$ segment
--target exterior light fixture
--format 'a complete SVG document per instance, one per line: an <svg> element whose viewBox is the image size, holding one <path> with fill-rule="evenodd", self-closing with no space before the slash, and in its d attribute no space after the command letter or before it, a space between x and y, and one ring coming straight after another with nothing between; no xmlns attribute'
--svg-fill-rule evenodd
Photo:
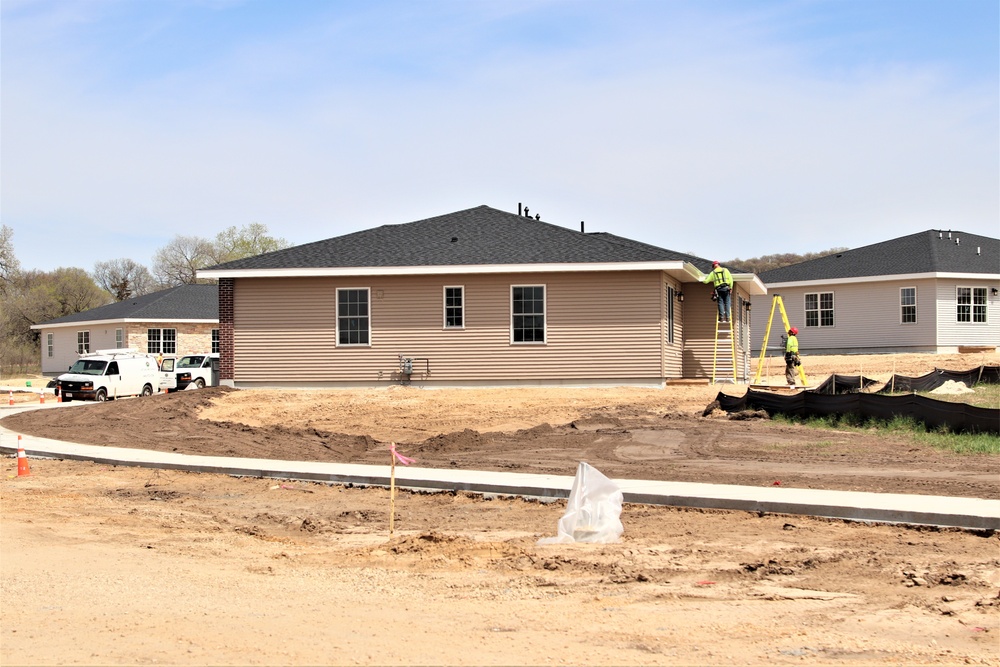
<svg viewBox="0 0 1000 667"><path fill-rule="evenodd" d="M676 297L678 301L683 302L685 297L684 296L683 292L677 292Z"/></svg>
<svg viewBox="0 0 1000 667"><path fill-rule="evenodd" d="M998 288L994 288L991 288L991 292L992 296L997 296L1000 291Z"/></svg>

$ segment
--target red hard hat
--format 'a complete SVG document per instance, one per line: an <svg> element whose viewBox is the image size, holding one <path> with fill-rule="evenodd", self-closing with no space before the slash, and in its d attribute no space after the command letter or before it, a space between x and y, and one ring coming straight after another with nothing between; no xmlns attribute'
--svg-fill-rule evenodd
<svg viewBox="0 0 1000 667"><path fill-rule="evenodd" d="M713 267L716 266L720 265L720 262L718 261L713 261L712 263Z"/></svg>
<svg viewBox="0 0 1000 667"><path fill-rule="evenodd" d="M797 335L798 334L798 330L796 327L792 327L789 329L789 333L793 335Z"/></svg>

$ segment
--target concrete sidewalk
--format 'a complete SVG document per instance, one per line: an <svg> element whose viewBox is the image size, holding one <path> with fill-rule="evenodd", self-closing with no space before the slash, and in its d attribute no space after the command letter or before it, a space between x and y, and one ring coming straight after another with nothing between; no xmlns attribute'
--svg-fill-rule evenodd
<svg viewBox="0 0 1000 667"><path fill-rule="evenodd" d="M802 489L786 487L758 487L646 480L615 479L626 502L644 504L816 516L858 521L914 524L971 529L1000 529L1000 500ZM77 444L23 435L20 442L28 458L60 458L121 465L363 486L390 486L390 466L384 466L202 456L147 450ZM397 487L433 491L464 491L497 496L522 496L550 499L567 498L575 478L566 476L423 468L412 466L396 466ZM8 407L0 404L0 417L30 409L59 409L83 407L85 402ZM0 426L0 453L17 454L17 434Z"/></svg>

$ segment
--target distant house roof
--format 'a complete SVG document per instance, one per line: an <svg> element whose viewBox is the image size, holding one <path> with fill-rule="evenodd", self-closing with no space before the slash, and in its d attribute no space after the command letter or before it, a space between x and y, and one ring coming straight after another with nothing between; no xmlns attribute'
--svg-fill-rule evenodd
<svg viewBox="0 0 1000 667"><path fill-rule="evenodd" d="M839 253L760 273L759 278L768 285L807 281L821 281L882 276L925 274L1000 274L1000 240L952 230L930 230Z"/></svg>
<svg viewBox="0 0 1000 667"><path fill-rule="evenodd" d="M190 284L167 289L54 319L32 326L36 329L44 327L78 322L136 320L184 321L199 320L217 322L219 318L218 311L218 286L214 284Z"/></svg>
<svg viewBox="0 0 1000 667"><path fill-rule="evenodd" d="M709 260L648 245L606 233L585 233L483 205L473 208L409 223L388 225L233 261L208 268L208 272L265 269L360 267L398 267L655 262L670 261L688 262L704 272L712 270Z"/></svg>

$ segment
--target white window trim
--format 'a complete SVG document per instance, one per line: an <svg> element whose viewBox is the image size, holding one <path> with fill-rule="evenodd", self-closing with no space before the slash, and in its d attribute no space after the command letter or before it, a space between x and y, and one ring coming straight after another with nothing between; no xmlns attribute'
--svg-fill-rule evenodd
<svg viewBox="0 0 1000 667"><path fill-rule="evenodd" d="M464 330L466 319L465 313L466 293L463 285L445 285L442 289L443 318L442 329L452 331ZM448 312L447 293L449 289L457 289L461 290L461 319L462 323L460 326L448 325Z"/></svg>
<svg viewBox="0 0 1000 667"><path fill-rule="evenodd" d="M522 284L511 285L509 295L509 343L513 345L543 346L548 344L548 326L549 322L547 314L548 300L548 295L547 284L543 283L528 283ZM514 341L514 330L513 293L516 288L534 288L540 286L543 290L543 312L541 313L543 318L543 341Z"/></svg>
<svg viewBox="0 0 1000 667"><path fill-rule="evenodd" d="M823 291L821 292L808 292L803 295L803 318L805 327L814 328L835 328L837 319L836 315L835 296L835 291ZM834 323L829 325L822 324L822 312L825 310L822 307L822 297L825 293L831 295L831 307L830 309L833 313L833 317ZM807 297L811 295L816 295L817 299L817 307L815 311L817 314L817 325L812 325L808 324L808 313L811 312L807 308Z"/></svg>
<svg viewBox="0 0 1000 667"><path fill-rule="evenodd" d="M82 330L77 332L77 353L80 354L86 353L90 351L90 330ZM85 348L81 340L81 334L86 334L86 344Z"/></svg>
<svg viewBox="0 0 1000 667"><path fill-rule="evenodd" d="M959 325L988 325L990 318L989 308L990 296L990 292L989 287L980 286L956 285L956 310L955 312L956 318L955 322ZM958 315L959 301L959 290L968 289L970 293L969 314L970 319L967 321L960 320ZM981 304L984 309L984 320L980 322L975 321L975 289L984 290L984 302Z"/></svg>
<svg viewBox="0 0 1000 667"><path fill-rule="evenodd" d="M335 302L335 347L352 348L367 348L372 347L373 341L372 310L371 287L344 287L336 289ZM364 291L367 295L368 313L367 317L368 325L368 343L340 343L340 332L339 295L341 291Z"/></svg>
<svg viewBox="0 0 1000 667"><path fill-rule="evenodd" d="M54 355L54 333L46 333L47 354L48 358L52 358Z"/></svg>
<svg viewBox="0 0 1000 667"><path fill-rule="evenodd" d="M116 348L121 349L126 347L125 343L124 330L123 328L116 328Z"/></svg>
<svg viewBox="0 0 1000 667"><path fill-rule="evenodd" d="M899 323L902 325L915 325L918 323L917 300L917 287L914 286L899 287L899 304L900 308L899 315ZM914 320L911 322L904 321L903 316L903 308L907 307L903 302L903 291L908 289L913 290L913 295L914 301L912 305L914 313Z"/></svg>

